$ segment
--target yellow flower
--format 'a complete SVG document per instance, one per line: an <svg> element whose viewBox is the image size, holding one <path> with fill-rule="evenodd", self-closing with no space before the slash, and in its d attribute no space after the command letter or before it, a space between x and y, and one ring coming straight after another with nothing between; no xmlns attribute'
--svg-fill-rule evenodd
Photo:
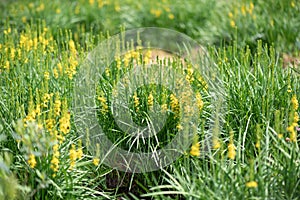
<svg viewBox="0 0 300 200"><path fill-rule="evenodd" d="M151 9L150 12L152 14L157 18L159 18L161 16L162 12L160 9Z"/></svg>
<svg viewBox="0 0 300 200"><path fill-rule="evenodd" d="M60 124L59 127L61 132L65 134L69 133L70 131L70 113L66 113L60 118L59 123Z"/></svg>
<svg viewBox="0 0 300 200"><path fill-rule="evenodd" d="M89 0L89 4L92 5L94 5L95 1L93 0Z"/></svg>
<svg viewBox="0 0 300 200"><path fill-rule="evenodd" d="M217 137L213 139L213 149L218 149L222 146L221 145Z"/></svg>
<svg viewBox="0 0 300 200"><path fill-rule="evenodd" d="M198 92L197 92L196 96L196 100L197 108L198 106L199 110L203 110L202 109L204 105L204 103L203 103L201 94Z"/></svg>
<svg viewBox="0 0 300 200"><path fill-rule="evenodd" d="M57 13L55 14L60 14L61 13L61 9L59 8L57 8L55 12Z"/></svg>
<svg viewBox="0 0 300 200"><path fill-rule="evenodd" d="M229 18L233 18L233 16L232 12L229 12L228 14Z"/></svg>
<svg viewBox="0 0 300 200"><path fill-rule="evenodd" d="M10 69L10 65L9 61L6 61L4 67L4 69L9 70Z"/></svg>
<svg viewBox="0 0 300 200"><path fill-rule="evenodd" d="M75 147L74 143L73 145L72 143L71 148L69 151L70 165L70 169L74 169L72 168L76 165L75 164L77 157L77 153Z"/></svg>
<svg viewBox="0 0 300 200"><path fill-rule="evenodd" d="M21 19L22 22L25 23L26 23L27 19L26 16L23 16Z"/></svg>
<svg viewBox="0 0 300 200"><path fill-rule="evenodd" d="M175 18L174 14L170 13L169 12L168 17L169 19L173 20Z"/></svg>
<svg viewBox="0 0 300 200"><path fill-rule="evenodd" d="M54 104L54 112L55 116L59 116L61 111L61 103L59 93L56 93L56 98Z"/></svg>
<svg viewBox="0 0 300 200"><path fill-rule="evenodd" d="M116 12L118 12L122 9L121 8L119 4L115 4L114 8Z"/></svg>
<svg viewBox="0 0 300 200"><path fill-rule="evenodd" d="M55 124L55 120L53 119L47 119L46 122L46 127L48 131L51 131L53 128Z"/></svg>
<svg viewBox="0 0 300 200"><path fill-rule="evenodd" d="M196 143L191 146L190 154L193 156L200 156L200 146L199 142Z"/></svg>
<svg viewBox="0 0 300 200"><path fill-rule="evenodd" d="M230 22L230 26L234 28L236 25L234 20L231 20Z"/></svg>
<svg viewBox="0 0 300 200"><path fill-rule="evenodd" d="M28 163L31 168L34 168L35 167L37 163L35 157L35 155L34 154L30 154L29 156Z"/></svg>
<svg viewBox="0 0 300 200"><path fill-rule="evenodd" d="M135 92L133 96L134 104L136 111L140 110L139 109L138 106L139 108L139 99L136 92Z"/></svg>
<svg viewBox="0 0 300 200"><path fill-rule="evenodd" d="M244 5L242 5L241 9L242 15L244 15L245 17L246 13L246 9Z"/></svg>
<svg viewBox="0 0 300 200"><path fill-rule="evenodd" d="M97 98L99 101L101 105L101 113L104 114L108 113L109 110L107 109L110 107L108 107L106 98L102 96L98 96L98 98Z"/></svg>
<svg viewBox="0 0 300 200"><path fill-rule="evenodd" d="M58 72L56 68L53 69L53 74L56 80L58 77Z"/></svg>
<svg viewBox="0 0 300 200"><path fill-rule="evenodd" d="M100 159L98 158L93 158L93 161L92 161L95 166L98 166L99 165Z"/></svg>
<svg viewBox="0 0 300 200"><path fill-rule="evenodd" d="M293 7L295 7L295 2L293 1L291 1L291 7L295 8Z"/></svg>
<svg viewBox="0 0 300 200"><path fill-rule="evenodd" d="M178 113L179 113L179 102L175 95L173 94L170 95L171 104L171 108L173 112Z"/></svg>
<svg viewBox="0 0 300 200"><path fill-rule="evenodd" d="M295 110L297 110L299 106L298 101L296 95L293 95L292 99L291 100L292 108Z"/></svg>
<svg viewBox="0 0 300 200"><path fill-rule="evenodd" d="M246 183L246 187L251 188L256 188L258 185L259 184L255 181L250 181Z"/></svg>
<svg viewBox="0 0 300 200"><path fill-rule="evenodd" d="M233 143L230 143L228 146L228 158L234 160L236 155L235 147Z"/></svg>
<svg viewBox="0 0 300 200"><path fill-rule="evenodd" d="M44 78L47 80L51 79L50 78L49 76L50 76L49 72L46 71L44 74Z"/></svg>
<svg viewBox="0 0 300 200"><path fill-rule="evenodd" d="M50 168L55 172L57 172L59 169L59 161L58 156L54 156L54 154L51 161L51 165Z"/></svg>
<svg viewBox="0 0 300 200"><path fill-rule="evenodd" d="M153 107L154 102L154 98L151 92L148 97L148 102L147 100L149 108L152 109Z"/></svg>

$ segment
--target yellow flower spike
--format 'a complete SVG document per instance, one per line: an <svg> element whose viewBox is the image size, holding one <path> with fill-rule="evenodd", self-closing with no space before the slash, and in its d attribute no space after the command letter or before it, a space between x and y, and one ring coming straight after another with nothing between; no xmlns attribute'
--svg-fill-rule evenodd
<svg viewBox="0 0 300 200"><path fill-rule="evenodd" d="M235 21L233 20L230 21L230 26L233 28L237 27L236 26Z"/></svg>
<svg viewBox="0 0 300 200"><path fill-rule="evenodd" d="M35 155L31 153L29 156L28 161L27 161L29 165L31 168L35 168L35 167L37 163L35 157Z"/></svg>
<svg viewBox="0 0 300 200"><path fill-rule="evenodd" d="M100 157L100 145L98 142L96 145L96 155L93 159L92 161L95 166L98 166L100 162L99 155Z"/></svg>
<svg viewBox="0 0 300 200"><path fill-rule="evenodd" d="M22 22L25 23L26 23L27 19L26 16L23 16L21 19Z"/></svg>
<svg viewBox="0 0 300 200"><path fill-rule="evenodd" d="M139 96L138 98L136 91L133 96L134 106L137 112L139 109Z"/></svg>
<svg viewBox="0 0 300 200"><path fill-rule="evenodd" d="M98 166L99 165L100 159L98 158L93 158L93 161L92 161L95 166Z"/></svg>
<svg viewBox="0 0 300 200"><path fill-rule="evenodd" d="M69 42L69 47L70 51L73 55L77 55L75 54L77 53L74 41L71 39Z"/></svg>
<svg viewBox="0 0 300 200"><path fill-rule="evenodd" d="M292 99L291 100L292 108L295 110L297 110L299 106L299 105L296 95L293 95Z"/></svg>
<svg viewBox="0 0 300 200"><path fill-rule="evenodd" d="M81 159L83 156L82 144L82 140L80 140L82 139L78 140L78 144L77 155L78 159Z"/></svg>
<svg viewBox="0 0 300 200"><path fill-rule="evenodd" d="M153 95L152 94L151 92L148 97L148 101L147 99L148 105L151 111L153 109L154 99Z"/></svg>
<svg viewBox="0 0 300 200"><path fill-rule="evenodd" d="M53 75L56 80L58 77L58 71L55 67L53 70Z"/></svg>
<svg viewBox="0 0 300 200"><path fill-rule="evenodd" d="M61 102L59 93L57 91L56 96L54 104L54 114L55 116L59 116L61 111Z"/></svg>
<svg viewBox="0 0 300 200"><path fill-rule="evenodd" d="M246 187L249 188L256 188L258 185L259 184L255 181L250 181L246 183Z"/></svg>
<svg viewBox="0 0 300 200"><path fill-rule="evenodd" d="M45 80L50 80L50 73L46 71L45 73L44 71L44 76Z"/></svg>
<svg viewBox="0 0 300 200"><path fill-rule="evenodd" d="M174 14L170 13L169 12L168 17L171 21L172 20L175 18Z"/></svg>
<svg viewBox="0 0 300 200"><path fill-rule="evenodd" d="M196 157L200 156L200 149L199 136L196 134L195 134L193 139L193 143L192 145L189 154L190 152L190 155L194 156L198 156Z"/></svg>
<svg viewBox="0 0 300 200"><path fill-rule="evenodd" d="M244 17L246 14L246 10L245 5L242 5L241 8L241 12Z"/></svg>
<svg viewBox="0 0 300 200"><path fill-rule="evenodd" d="M199 110L201 111L204 105L204 102L203 102L201 94L198 92L196 94L196 104Z"/></svg>
<svg viewBox="0 0 300 200"><path fill-rule="evenodd" d="M218 149L222 146L221 145L218 138L216 136L213 140L213 149Z"/></svg>
<svg viewBox="0 0 300 200"><path fill-rule="evenodd" d="M200 156L200 143L198 142L194 144L191 146L190 154L193 156L197 156L196 157Z"/></svg>
<svg viewBox="0 0 300 200"><path fill-rule="evenodd" d="M72 143L71 148L69 151L70 165L70 169L73 169L76 163L77 155L76 148L75 150L75 145L73 144Z"/></svg>
<svg viewBox="0 0 300 200"><path fill-rule="evenodd" d="M107 106L107 101L105 97L101 95L100 97L99 95L97 99L99 100L101 107L101 113L104 114L108 113L109 109L108 104Z"/></svg>
<svg viewBox="0 0 300 200"><path fill-rule="evenodd" d="M228 146L228 158L234 160L236 155L236 151L234 143L234 132L232 131L230 131L230 140Z"/></svg>
<svg viewBox="0 0 300 200"><path fill-rule="evenodd" d="M10 68L10 64L9 61L6 61L4 67L3 65L4 70L5 68L8 72Z"/></svg>

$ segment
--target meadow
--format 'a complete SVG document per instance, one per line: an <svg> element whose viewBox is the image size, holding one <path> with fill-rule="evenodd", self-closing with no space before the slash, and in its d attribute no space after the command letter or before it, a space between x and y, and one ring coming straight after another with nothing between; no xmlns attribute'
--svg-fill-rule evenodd
<svg viewBox="0 0 300 200"><path fill-rule="evenodd" d="M106 0L37 0L13 1L5 0L0 2L0 127L0 200L29 199L300 199L299 109L300 73L300 2L296 0L243 0L239 1L211 0L164 0L160 1ZM140 27L158 27L177 31L190 37L205 49L211 66L218 71L212 81L203 76L194 64L175 55L168 57L170 53L156 53L150 49L143 50L138 40L127 45L106 46L105 52L115 51L112 63L108 63L100 79L93 86L94 90L89 96L96 106L97 121L111 142L126 150L134 152L150 152L158 146L166 147L182 131L192 130L192 141L176 160L156 170L135 173L119 170L104 163L105 153L101 148L106 144L90 142L91 134L78 120L74 104L78 99L75 94L88 56L101 42L109 40L116 34ZM114 116L119 108L113 106L118 81L125 81L121 88L134 79L126 80L126 73L135 68L137 63L144 66L150 63L157 69L166 65L184 77L183 83L189 83L193 95L184 92L183 98L162 85L150 84L124 91L128 103L124 107L135 124L152 128L156 125L149 120L150 114L165 113L165 125L156 136L143 140L134 138ZM187 102L192 102L198 121L188 120L191 126L182 126L183 121L188 119L191 108L185 107ZM214 91L222 93L224 110L220 110L220 102L215 100ZM187 91L171 73L173 87L182 87L181 92ZM151 70L139 81L144 81L156 72ZM204 143L207 135L211 136L208 150ZM221 85L220 91L214 87L214 81ZM126 43L121 39L118 44ZM118 102L121 108L124 102Z"/></svg>

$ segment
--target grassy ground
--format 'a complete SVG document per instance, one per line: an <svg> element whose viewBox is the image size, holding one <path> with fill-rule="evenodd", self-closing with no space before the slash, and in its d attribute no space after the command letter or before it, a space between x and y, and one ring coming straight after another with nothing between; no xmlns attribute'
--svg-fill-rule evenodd
<svg viewBox="0 0 300 200"><path fill-rule="evenodd" d="M181 199L298 199L300 195L300 166L298 126L299 116L298 104L300 84L299 73L300 31L300 5L298 1L288 0L262 1L217 1L201 0L173 1L169 0L157 1L108 0L26 1L1 1L0 26L0 188L0 199ZM77 130L72 109L74 86L77 74L88 53L101 41L123 30L148 26L170 28L186 34L207 48L212 63L219 71L219 79L223 85L226 108L221 118L211 115L213 103L209 87L205 89L205 82L195 73L177 62L172 63L173 67L185 74L197 94L197 104L201 114L193 144L182 156L169 166L154 172L132 174L118 171L102 164L101 151L91 151L91 146L86 139L89 133L81 134ZM162 145L168 143L180 129L180 105L175 104L178 99L167 89L153 85L145 88L140 88L129 98L130 104L129 108L135 122L143 124L155 101L168 112L168 118L165 128L158 137ZM134 62L144 62L148 57L137 53L118 57L105 73L104 78L97 86L95 99L97 103L99 122L107 132L108 137L126 149L129 141L133 144L132 138L120 142L126 134L119 131L109 108L111 102L112 88L119 76L134 67ZM212 134L213 138L211 151L205 153L198 145L207 134ZM222 128L210 130L208 127L210 122L222 124ZM134 150L146 150L141 148L137 145Z"/></svg>

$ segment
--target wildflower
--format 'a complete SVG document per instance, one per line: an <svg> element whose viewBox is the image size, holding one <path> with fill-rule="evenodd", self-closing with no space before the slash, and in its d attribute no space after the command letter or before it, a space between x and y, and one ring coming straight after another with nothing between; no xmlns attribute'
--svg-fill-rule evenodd
<svg viewBox="0 0 300 200"><path fill-rule="evenodd" d="M76 165L75 164L77 157L77 153L75 147L74 143L73 145L72 143L71 148L69 151L70 165L70 169L74 169L72 168Z"/></svg>
<svg viewBox="0 0 300 200"><path fill-rule="evenodd" d="M58 63L57 66L57 67L59 71L60 75L62 75L63 71L62 63Z"/></svg>
<svg viewBox="0 0 300 200"><path fill-rule="evenodd" d="M31 153L29 156L28 163L31 168L34 168L35 167L37 163L35 157L35 155Z"/></svg>
<svg viewBox="0 0 300 200"><path fill-rule="evenodd" d="M47 119L46 122L46 127L48 131L51 131L53 128L55 124L55 120L53 119Z"/></svg>
<svg viewBox="0 0 300 200"><path fill-rule="evenodd" d="M92 161L95 166L98 166L99 165L100 159L98 158L93 158L93 161Z"/></svg>
<svg viewBox="0 0 300 200"><path fill-rule="evenodd" d="M233 131L230 131L230 141L228 145L228 158L233 160L235 159L236 153L234 143L234 135Z"/></svg>
<svg viewBox="0 0 300 200"><path fill-rule="evenodd" d="M9 70L10 69L10 65L9 61L6 61L4 67L4 69Z"/></svg>
<svg viewBox="0 0 300 200"><path fill-rule="evenodd" d="M98 96L97 100L98 99L99 100L101 107L101 113L104 114L108 113L108 107L106 98L102 96Z"/></svg>
<svg viewBox="0 0 300 200"><path fill-rule="evenodd" d="M6 30L4 30L4 34L7 35L10 33L11 33L11 28L10 27Z"/></svg>
<svg viewBox="0 0 300 200"><path fill-rule="evenodd" d="M115 4L114 8L116 12L118 12L122 9L121 8L119 4Z"/></svg>
<svg viewBox="0 0 300 200"><path fill-rule="evenodd" d="M295 7L295 2L293 1L291 1L291 7L295 8L293 7Z"/></svg>
<svg viewBox="0 0 300 200"><path fill-rule="evenodd" d="M55 14L60 14L61 13L61 9L59 8L57 8L55 12L57 13Z"/></svg>
<svg viewBox="0 0 300 200"><path fill-rule="evenodd" d="M61 103L59 93L56 93L56 98L54 104L54 114L55 116L59 116L61 111Z"/></svg>
<svg viewBox="0 0 300 200"><path fill-rule="evenodd" d="M44 74L44 78L47 80L49 80L50 79L49 74L50 76L49 72L45 72Z"/></svg>
<svg viewBox="0 0 300 200"><path fill-rule="evenodd" d="M139 99L136 92L135 92L133 96L134 104L134 106L137 112L139 109L138 110L139 104Z"/></svg>
<svg viewBox="0 0 300 200"><path fill-rule="evenodd" d="M44 2L43 4L42 2L39 6L39 7L36 8L36 11L39 12L43 11L45 8Z"/></svg>
<svg viewBox="0 0 300 200"><path fill-rule="evenodd" d="M27 19L26 16L23 16L21 19L22 22L25 23L26 23Z"/></svg>
<svg viewBox="0 0 300 200"><path fill-rule="evenodd" d="M61 132L65 134L69 133L70 131L70 113L68 112L64 114L63 115L60 119L59 122L59 127Z"/></svg>
<svg viewBox="0 0 300 200"><path fill-rule="evenodd" d="M148 105L150 109L153 109L153 106L154 98L151 92L148 97Z"/></svg>
<svg viewBox="0 0 300 200"><path fill-rule="evenodd" d="M204 105L204 103L203 103L201 94L198 92L197 91L196 98L196 103L199 110L201 111Z"/></svg>
<svg viewBox="0 0 300 200"><path fill-rule="evenodd" d="M216 136L213 140L213 149L218 149L222 146L221 145L217 137Z"/></svg>
<svg viewBox="0 0 300 200"><path fill-rule="evenodd" d="M81 159L83 155L82 146L82 142L80 139L78 142L77 156L78 159Z"/></svg>
<svg viewBox="0 0 300 200"><path fill-rule="evenodd" d="M171 108L173 112L178 113L179 113L179 102L175 95L173 94L170 95L171 104Z"/></svg>
<svg viewBox="0 0 300 200"><path fill-rule="evenodd" d="M58 144L55 144L53 147L53 154L51 162L51 164L50 168L55 172L57 172L59 169L59 158L60 154L58 150Z"/></svg>
<svg viewBox="0 0 300 200"><path fill-rule="evenodd" d="M165 104L162 104L161 107L162 111L165 112L168 110L168 106L165 102Z"/></svg>
<svg viewBox="0 0 300 200"><path fill-rule="evenodd" d="M162 12L160 9L151 9L150 12L152 14L157 18L159 18L161 16Z"/></svg>
<svg viewBox="0 0 300 200"><path fill-rule="evenodd" d="M247 15L246 14L246 12L245 5L242 5L241 10L243 16Z"/></svg>
<svg viewBox="0 0 300 200"><path fill-rule="evenodd" d="M94 5L95 1L93 0L89 0L89 4L92 5Z"/></svg>
<svg viewBox="0 0 300 200"><path fill-rule="evenodd" d="M46 93L45 95L44 93L43 100L43 105L44 107L48 107L48 103L51 98L53 95L53 93L48 94L50 93Z"/></svg>
<svg viewBox="0 0 300 200"><path fill-rule="evenodd" d="M253 2L250 2L249 9L247 9L247 12L251 15L252 15L254 7L254 6Z"/></svg>
<svg viewBox="0 0 300 200"><path fill-rule="evenodd" d="M74 56L77 52L75 46L75 44L73 40L70 40L69 43L69 47L70 51Z"/></svg>
<svg viewBox="0 0 300 200"><path fill-rule="evenodd" d="M296 95L293 95L292 99L291 100L292 108L295 110L297 110L299 106L298 101Z"/></svg>
<svg viewBox="0 0 300 200"><path fill-rule="evenodd" d="M230 25L232 28L236 27L235 21L233 20L230 21Z"/></svg>
<svg viewBox="0 0 300 200"><path fill-rule="evenodd" d="M246 187L251 188L256 188L258 185L259 184L255 181L250 181L246 183Z"/></svg>
<svg viewBox="0 0 300 200"><path fill-rule="evenodd" d="M169 19L173 20L175 18L174 14L170 13L169 12L168 17Z"/></svg>
<svg viewBox="0 0 300 200"><path fill-rule="evenodd" d="M53 74L56 80L58 77L58 72L56 68L53 69Z"/></svg>
<svg viewBox="0 0 300 200"><path fill-rule="evenodd" d="M233 18L233 16L232 12L229 12L228 14L229 18Z"/></svg>
<svg viewBox="0 0 300 200"><path fill-rule="evenodd" d="M200 156L200 144L201 143L198 142L194 143L191 147L190 154L193 156L198 156L196 157Z"/></svg>

